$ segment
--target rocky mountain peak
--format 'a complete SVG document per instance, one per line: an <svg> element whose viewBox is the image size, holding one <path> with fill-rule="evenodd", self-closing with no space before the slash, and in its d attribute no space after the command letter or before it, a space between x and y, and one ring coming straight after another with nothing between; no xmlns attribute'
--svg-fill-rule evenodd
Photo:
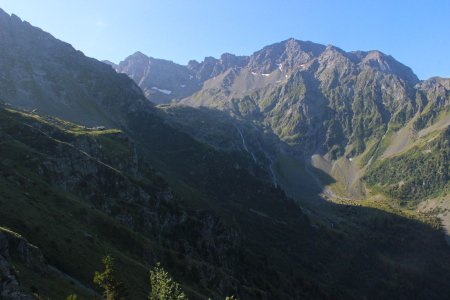
<svg viewBox="0 0 450 300"><path fill-rule="evenodd" d="M347 52L346 52L340 48L335 46L331 44L328 44L324 50L321 54L323 55L325 53L339 53L339 54L347 56Z"/></svg>
<svg viewBox="0 0 450 300"><path fill-rule="evenodd" d="M200 64L197 60L193 59L195 60L189 60L188 65L187 63L187 68L191 70L193 69L197 69Z"/></svg>
<svg viewBox="0 0 450 300"><path fill-rule="evenodd" d="M295 52L301 51L309 53L313 56L317 56L324 51L326 47L324 45L308 41L297 40L293 38L291 38L284 42L285 46L286 49Z"/></svg>
<svg viewBox="0 0 450 300"><path fill-rule="evenodd" d="M233 63L237 61L237 57L231 54L225 53L227 54L222 55L221 59L217 59L213 57L209 56L210 57L205 57L203 61L199 63L192 61L188 64L188 68L194 73L196 78L202 82L208 80L208 79L216 76L224 71L229 67L233 65Z"/></svg>
<svg viewBox="0 0 450 300"><path fill-rule="evenodd" d="M445 89L450 90L450 79L448 78L436 77L432 77L422 82L421 85L424 88L440 87Z"/></svg>
<svg viewBox="0 0 450 300"><path fill-rule="evenodd" d="M291 70L310 61L324 51L325 46L307 41L300 41L291 38L285 41L267 46L261 50L256 52L250 57L249 66L252 71L269 74L277 68L284 68L286 70Z"/></svg>
<svg viewBox="0 0 450 300"><path fill-rule="evenodd" d="M118 64L132 61L133 62L143 61L147 61L151 58L150 57L146 55L139 51L136 52L126 58L124 58L126 59Z"/></svg>
<svg viewBox="0 0 450 300"><path fill-rule="evenodd" d="M119 72L128 74L132 79L138 82L145 74L149 63L150 59L151 58L139 51L138 51L133 54L127 57L125 60L120 62L117 69Z"/></svg>
<svg viewBox="0 0 450 300"><path fill-rule="evenodd" d="M137 51L130 56L135 57L144 57L149 58L149 56L148 56L142 52L141 51Z"/></svg>
<svg viewBox="0 0 450 300"><path fill-rule="evenodd" d="M243 67L248 61L248 57L246 56L237 56L233 54L227 53L225 53L221 55L220 60L221 65L223 65L225 69L239 67Z"/></svg>
<svg viewBox="0 0 450 300"><path fill-rule="evenodd" d="M146 55L141 52L137 52L127 57L124 61L119 63L118 67L116 68L117 72L126 74L130 77L140 86L147 98L156 103L164 103L169 102L173 99L180 99L193 93L199 86L198 80L195 76L195 72L188 67L181 65L169 60L153 58ZM189 62L194 69L200 63ZM218 60L212 58L212 65Z"/></svg>
<svg viewBox="0 0 450 300"><path fill-rule="evenodd" d="M4 11L4 10L0 8L0 20L2 19L9 18L10 16L9 14Z"/></svg>
<svg viewBox="0 0 450 300"><path fill-rule="evenodd" d="M0 8L0 21L8 21L18 23L20 23L25 22L21 20L21 18L14 14L9 14Z"/></svg>
<svg viewBox="0 0 450 300"><path fill-rule="evenodd" d="M326 60L326 61L341 60L348 60L353 62L357 62L352 55L351 55L340 48L330 44L328 45L327 45L323 52L321 52L318 58L323 61Z"/></svg>
<svg viewBox="0 0 450 300"><path fill-rule="evenodd" d="M368 68L376 70L386 74L391 74L396 75L400 78L412 84L416 84L420 81L410 68L397 61L393 57L382 52L377 50L373 50L371 51L360 51L350 52L357 57L359 61L359 65L363 68Z"/></svg>

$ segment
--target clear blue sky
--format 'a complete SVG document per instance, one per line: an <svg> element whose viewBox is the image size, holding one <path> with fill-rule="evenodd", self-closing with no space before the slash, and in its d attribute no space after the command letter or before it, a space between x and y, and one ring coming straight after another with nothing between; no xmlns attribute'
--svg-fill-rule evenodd
<svg viewBox="0 0 450 300"><path fill-rule="evenodd" d="M13 13L72 45L89 56L118 62L127 56L139 50L153 57L169 59L185 65L189 59L201 60L206 56L218 56L224 52L247 55L265 46L291 37L326 44L333 44L345 50L368 50L377 49L391 55L414 70L421 79L436 75L450 78L450 0L444 0L280 0L157 0L79 0L75 1L47 0L0 0L0 7L9 13Z"/></svg>

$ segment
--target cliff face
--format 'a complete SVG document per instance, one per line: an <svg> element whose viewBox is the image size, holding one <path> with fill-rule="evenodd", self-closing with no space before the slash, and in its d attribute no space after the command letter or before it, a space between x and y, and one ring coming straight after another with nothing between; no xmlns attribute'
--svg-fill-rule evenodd
<svg viewBox="0 0 450 300"><path fill-rule="evenodd" d="M45 181L50 186L65 193L75 195L88 205L103 213L116 223L126 227L132 232L140 234L162 247L188 258L190 262L184 268L195 268L200 279L199 284L210 285L212 278L217 276L217 268L229 270L230 274L214 279L219 280L222 291L234 288L237 283L232 274L237 262L241 260L242 241L237 232L224 224L219 217L210 212L203 210L190 211L178 201L165 181L143 162L139 160L134 146L121 131L88 128L49 118L43 118L9 110L2 110L1 131L3 141L12 148L6 147L4 151L12 150L16 155L22 155L26 157L21 166ZM151 259L147 262L165 259L142 248L141 259ZM21 143L27 149L20 154L13 150L15 143ZM199 261L210 266L208 269L199 268L194 261ZM2 156L5 163L10 159L12 154ZM25 256L22 260L28 262ZM4 172L9 173L5 167ZM89 233L90 239L94 237Z"/></svg>
<svg viewBox="0 0 450 300"><path fill-rule="evenodd" d="M24 292L19 283L16 272L11 263L11 261L18 262L35 271L42 275L48 274L48 268L45 260L39 248L31 244L25 239L19 235L3 228L0 228L0 295L2 299L9 300L30 300L35 298L29 293Z"/></svg>

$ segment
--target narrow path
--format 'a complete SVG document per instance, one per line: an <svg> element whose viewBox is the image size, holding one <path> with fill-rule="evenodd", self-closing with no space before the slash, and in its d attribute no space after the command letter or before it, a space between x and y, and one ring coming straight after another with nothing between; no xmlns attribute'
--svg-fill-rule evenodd
<svg viewBox="0 0 450 300"><path fill-rule="evenodd" d="M120 174L122 174L119 170L107 164L92 156L86 152L80 149L76 148L73 144L56 139L50 135L38 128L30 124L23 122L23 124L38 131L40 133L46 137L58 143L60 143L72 148L80 153L84 155L89 159L94 161L103 166L111 170Z"/></svg>

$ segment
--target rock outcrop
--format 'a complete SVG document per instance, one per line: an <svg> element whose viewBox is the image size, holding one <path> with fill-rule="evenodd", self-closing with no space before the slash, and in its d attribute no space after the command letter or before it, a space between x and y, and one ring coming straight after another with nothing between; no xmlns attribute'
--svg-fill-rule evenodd
<svg viewBox="0 0 450 300"><path fill-rule="evenodd" d="M12 261L19 262L25 266L43 275L45 275L48 271L45 259L39 248L31 244L24 238L17 234L0 228L0 298L6 300L30 300L35 299L31 294L27 293L22 290L16 273L11 262Z"/></svg>

